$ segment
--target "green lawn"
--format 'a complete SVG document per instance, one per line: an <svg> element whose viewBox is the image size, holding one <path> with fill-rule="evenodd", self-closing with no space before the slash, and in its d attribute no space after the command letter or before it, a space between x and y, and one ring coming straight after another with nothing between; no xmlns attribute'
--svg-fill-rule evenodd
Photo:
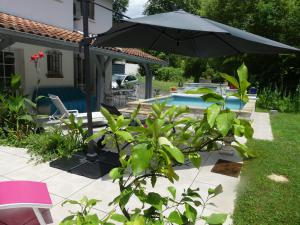
<svg viewBox="0 0 300 225"><path fill-rule="evenodd" d="M153 88L155 89L159 89L163 92L169 92L171 87L176 87L178 86L178 82L166 81L153 80ZM140 76L139 77L139 82L143 84L145 83L145 78Z"/></svg>
<svg viewBox="0 0 300 225"><path fill-rule="evenodd" d="M267 141L261 141L253 140L249 142L249 146L256 151L258 158L245 162L241 176L241 181L238 190L238 196L236 201L234 214L233 217L235 225L300 225L300 114L282 114L271 117L273 132L275 140L271 142ZM289 179L289 183L275 183L266 177L273 173L284 175Z"/></svg>

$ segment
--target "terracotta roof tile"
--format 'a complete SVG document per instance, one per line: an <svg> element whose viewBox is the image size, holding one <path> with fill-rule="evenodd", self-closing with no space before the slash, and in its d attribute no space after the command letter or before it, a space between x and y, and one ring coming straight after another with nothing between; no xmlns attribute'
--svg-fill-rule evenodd
<svg viewBox="0 0 300 225"><path fill-rule="evenodd" d="M60 28L55 26L42 23L27 19L0 12L0 28L4 28L13 30L26 33L33 34L50 38L71 42L78 43L82 40L83 36L82 33L76 31L72 31L65 29ZM159 62L162 62L162 60L151 55L138 49L130 48L106 48L106 49L117 52L121 52L129 55Z"/></svg>

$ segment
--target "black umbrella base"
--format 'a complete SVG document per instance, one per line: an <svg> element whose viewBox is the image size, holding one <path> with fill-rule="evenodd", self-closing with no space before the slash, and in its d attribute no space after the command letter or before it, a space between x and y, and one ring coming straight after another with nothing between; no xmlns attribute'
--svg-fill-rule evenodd
<svg viewBox="0 0 300 225"><path fill-rule="evenodd" d="M89 161L86 156L83 152L76 153L70 158L57 159L57 160L50 162L50 167L62 170L70 173L82 176L92 179L98 179L104 176L109 173L111 169L120 166L119 159L119 154L106 151L101 151L98 155L97 159L94 161Z"/></svg>

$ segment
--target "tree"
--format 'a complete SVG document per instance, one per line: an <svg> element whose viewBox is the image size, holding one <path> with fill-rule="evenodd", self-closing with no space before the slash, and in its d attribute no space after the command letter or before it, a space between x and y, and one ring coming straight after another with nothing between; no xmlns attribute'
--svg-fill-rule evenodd
<svg viewBox="0 0 300 225"><path fill-rule="evenodd" d="M200 5L200 1L198 0L149 0L146 5L146 7L144 11L144 14L149 15L157 14L158 13L169 12L181 9L194 14L199 14Z"/></svg>
<svg viewBox="0 0 300 225"><path fill-rule="evenodd" d="M201 6L201 14L206 17L253 33L281 42L295 46L300 46L300 1L296 0L256 0L250 1L228 0L203 0ZM295 90L300 80L300 56L298 55L249 55L237 57L239 61L245 61L252 72L250 79L259 83L260 87L271 86L278 86L283 89L291 91ZM228 70L228 64L223 64L222 60L218 59L220 63L216 63L218 68L223 71L225 65ZM232 63L231 71L236 66Z"/></svg>
<svg viewBox="0 0 300 225"><path fill-rule="evenodd" d="M113 16L113 20L116 21L123 19L122 13L123 15L127 10L129 2L129 0L114 0L113 3L113 11L115 12Z"/></svg>

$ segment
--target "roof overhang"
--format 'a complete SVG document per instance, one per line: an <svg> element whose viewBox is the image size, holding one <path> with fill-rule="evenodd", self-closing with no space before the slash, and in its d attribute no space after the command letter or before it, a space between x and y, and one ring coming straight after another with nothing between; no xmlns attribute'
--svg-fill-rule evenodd
<svg viewBox="0 0 300 225"><path fill-rule="evenodd" d="M38 35L29 33L22 32L14 30L3 28L0 27L0 40L8 40L12 43L16 42L43 46L51 48L55 48L77 52L79 52L79 44L75 42L71 42ZM161 61L150 59L145 58L127 54L121 51L117 51L106 49L107 48L90 47L90 52L97 54L107 56L114 58L121 58L133 62L143 64L152 64L167 65L167 62L161 60Z"/></svg>

